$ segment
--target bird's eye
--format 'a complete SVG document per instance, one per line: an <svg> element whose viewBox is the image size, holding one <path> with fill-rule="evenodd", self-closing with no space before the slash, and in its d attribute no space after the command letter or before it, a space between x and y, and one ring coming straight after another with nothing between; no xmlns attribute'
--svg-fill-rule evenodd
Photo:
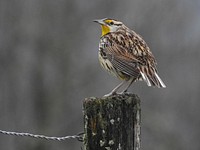
<svg viewBox="0 0 200 150"><path fill-rule="evenodd" d="M110 25L114 25L114 21L113 23L111 20Z"/></svg>

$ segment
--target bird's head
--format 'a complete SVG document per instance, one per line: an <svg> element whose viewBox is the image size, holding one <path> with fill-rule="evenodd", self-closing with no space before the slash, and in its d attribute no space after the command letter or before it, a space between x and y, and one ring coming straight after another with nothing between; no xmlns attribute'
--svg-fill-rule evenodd
<svg viewBox="0 0 200 150"><path fill-rule="evenodd" d="M94 20L94 22L99 23L101 25L102 31L102 36L103 36L108 33L110 32L114 32L123 25L123 23L119 21L112 19L105 18L103 19Z"/></svg>

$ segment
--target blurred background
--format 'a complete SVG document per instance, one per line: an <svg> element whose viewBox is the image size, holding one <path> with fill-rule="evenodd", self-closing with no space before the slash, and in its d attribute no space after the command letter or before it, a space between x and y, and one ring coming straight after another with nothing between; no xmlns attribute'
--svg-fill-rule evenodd
<svg viewBox="0 0 200 150"><path fill-rule="evenodd" d="M200 149L200 108L200 66L200 0L151 0L147 1L141 0L129 0L125 1L115 0L98 0L94 1L86 0L50 0L46 1L36 0L0 0L0 130L27 132L52 136L58 136L73 135L83 130L83 120L82 103L84 98L92 96L100 97L105 94L111 91L120 81L106 73L100 66L98 62L98 44L101 32L100 26L92 22L92 20L108 17L120 20L126 24L127 26L143 36L157 59L159 74L167 86L166 89L149 88L144 82L137 82L131 87L129 91L137 94L141 98L142 116L142 150L153 150L157 149L162 150L195 150ZM56 142L26 138L19 138L2 135L0 135L0 149L19 150L53 150L57 149L62 150L80 150L82 144L75 140L69 140L62 142Z"/></svg>

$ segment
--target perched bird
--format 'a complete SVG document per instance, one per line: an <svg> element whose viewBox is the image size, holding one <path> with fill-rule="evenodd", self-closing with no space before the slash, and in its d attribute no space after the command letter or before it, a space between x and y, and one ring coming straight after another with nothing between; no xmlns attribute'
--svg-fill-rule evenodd
<svg viewBox="0 0 200 150"><path fill-rule="evenodd" d="M94 22L99 23L102 29L102 33L99 44L99 61L102 67L110 73L124 81L114 88L110 93L104 96L108 96L116 93L120 87L127 83L127 85L121 93L127 92L128 89L133 82L138 80L142 80L146 82L148 86L155 86L159 88L165 88L165 85L157 73L156 65L156 61L150 49L146 43L142 38L142 37L132 30L127 27L121 22L117 20L105 18L104 19L94 20Z"/></svg>

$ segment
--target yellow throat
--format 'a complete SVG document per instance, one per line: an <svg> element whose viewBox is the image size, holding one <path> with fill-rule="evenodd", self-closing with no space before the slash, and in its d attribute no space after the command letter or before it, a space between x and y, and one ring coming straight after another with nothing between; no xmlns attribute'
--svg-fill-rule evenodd
<svg viewBox="0 0 200 150"><path fill-rule="evenodd" d="M110 32L110 28L109 27L105 25L101 25L102 31L102 36L103 36L108 33Z"/></svg>

